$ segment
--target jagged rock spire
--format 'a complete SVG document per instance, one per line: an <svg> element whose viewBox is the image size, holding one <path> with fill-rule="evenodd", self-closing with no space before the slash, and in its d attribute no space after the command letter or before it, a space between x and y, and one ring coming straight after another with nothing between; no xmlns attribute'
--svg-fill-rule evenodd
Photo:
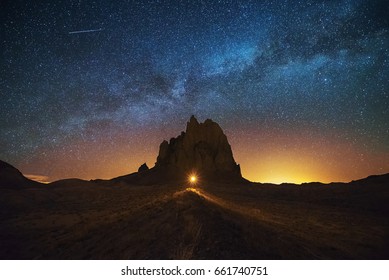
<svg viewBox="0 0 389 280"><path fill-rule="evenodd" d="M175 174L186 174L192 172L199 173L199 176L207 177L215 179L220 178L241 178L240 167L236 163L233 157L231 147L228 142L227 138L218 124L209 119L203 123L199 123L195 117L192 116L187 124L186 131L181 133L178 137L170 139L170 142L164 141L161 143L155 168L164 168L168 174L174 175Z"/></svg>

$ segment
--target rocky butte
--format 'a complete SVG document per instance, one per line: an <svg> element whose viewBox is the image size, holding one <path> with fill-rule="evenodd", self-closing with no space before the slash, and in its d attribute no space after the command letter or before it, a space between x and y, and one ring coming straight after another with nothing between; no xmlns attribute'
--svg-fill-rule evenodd
<svg viewBox="0 0 389 280"><path fill-rule="evenodd" d="M156 183L165 181L180 180L186 180L190 173L197 174L200 178L215 181L240 181L244 180L241 175L240 167L234 160L231 148L226 136L220 126L208 118L204 123L199 123L193 115L187 124L186 131L175 138L171 138L169 142L165 140L160 144L158 157L155 166L151 169L117 178L115 179L124 180L133 183Z"/></svg>
<svg viewBox="0 0 389 280"><path fill-rule="evenodd" d="M160 144L159 154L154 168L162 168L166 170L171 177L177 174L181 174L198 173L200 177L205 177L213 179L223 178L236 179L241 178L240 166L234 160L231 148L226 136L219 125L208 118L204 123L199 123L193 115L187 124L186 131L181 133L178 137L170 139L170 142L164 141Z"/></svg>

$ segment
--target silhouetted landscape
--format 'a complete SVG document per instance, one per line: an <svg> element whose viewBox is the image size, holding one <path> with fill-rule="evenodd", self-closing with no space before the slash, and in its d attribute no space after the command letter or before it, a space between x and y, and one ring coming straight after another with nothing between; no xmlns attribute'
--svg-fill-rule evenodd
<svg viewBox="0 0 389 280"><path fill-rule="evenodd" d="M109 180L91 180L69 179L43 184L27 179L15 167L0 161L0 259L389 259L389 174L370 177L348 183L308 183L300 185L290 184L273 185L250 182L242 178L239 165L235 162L227 138L218 124L210 120L200 123L192 116L187 125L186 131L176 138L162 142L155 166L149 169L146 164L141 165L138 172Z"/></svg>

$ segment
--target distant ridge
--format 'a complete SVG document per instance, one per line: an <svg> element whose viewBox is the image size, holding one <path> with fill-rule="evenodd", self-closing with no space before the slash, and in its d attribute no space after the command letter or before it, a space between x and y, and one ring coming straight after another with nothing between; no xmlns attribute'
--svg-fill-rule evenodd
<svg viewBox="0 0 389 280"><path fill-rule="evenodd" d="M387 174L375 175L371 175L365 178L360 179L351 181L350 184L359 184L367 182L371 183L375 183L376 184L389 182L389 173L385 173Z"/></svg>
<svg viewBox="0 0 389 280"><path fill-rule="evenodd" d="M43 184L37 182L29 179L24 176L20 171L11 165L5 162L0 160L0 188L21 188L36 187L43 186Z"/></svg>

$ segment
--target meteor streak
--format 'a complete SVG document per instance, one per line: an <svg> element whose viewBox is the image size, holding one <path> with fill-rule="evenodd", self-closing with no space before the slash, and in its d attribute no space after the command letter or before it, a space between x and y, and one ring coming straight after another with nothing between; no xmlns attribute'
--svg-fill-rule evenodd
<svg viewBox="0 0 389 280"><path fill-rule="evenodd" d="M68 33L70 34L76 34L83 33L98 32L104 30L100 28L101 29L96 29L84 30L72 31Z"/></svg>

